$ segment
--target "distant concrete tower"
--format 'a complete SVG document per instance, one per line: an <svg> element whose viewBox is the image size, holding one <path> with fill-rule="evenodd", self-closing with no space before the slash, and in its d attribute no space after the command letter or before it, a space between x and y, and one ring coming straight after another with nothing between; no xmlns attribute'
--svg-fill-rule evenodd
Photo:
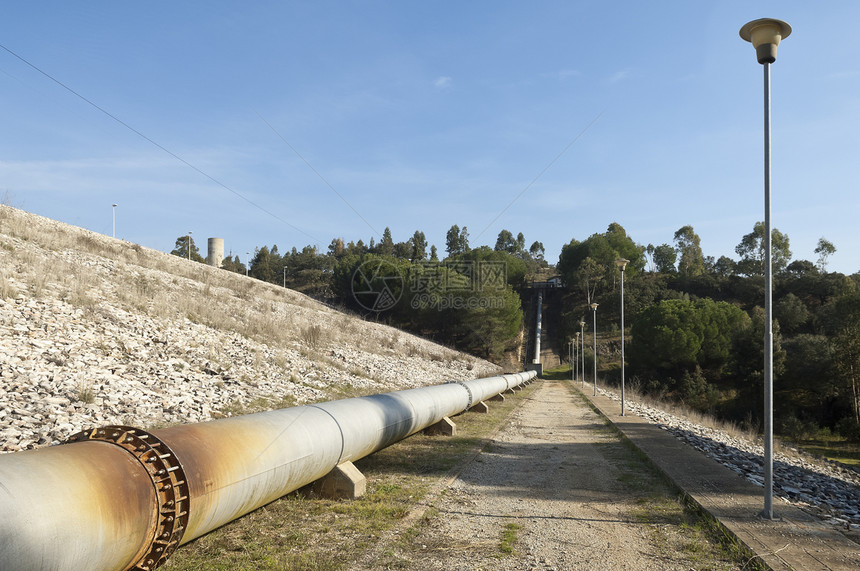
<svg viewBox="0 0 860 571"><path fill-rule="evenodd" d="M208 249L207 264L216 267L220 267L224 258L224 240L221 238L208 238Z"/></svg>

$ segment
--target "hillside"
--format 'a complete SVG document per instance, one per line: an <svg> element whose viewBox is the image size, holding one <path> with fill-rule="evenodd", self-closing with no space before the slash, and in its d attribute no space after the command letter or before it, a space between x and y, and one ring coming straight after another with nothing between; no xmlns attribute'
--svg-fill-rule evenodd
<svg viewBox="0 0 860 571"><path fill-rule="evenodd" d="M86 427L113 423L155 428L177 423L198 422L238 413L486 376L500 372L497 366L386 326L358 319L316 302L300 293L0 205L0 451L7 452L53 444Z"/></svg>

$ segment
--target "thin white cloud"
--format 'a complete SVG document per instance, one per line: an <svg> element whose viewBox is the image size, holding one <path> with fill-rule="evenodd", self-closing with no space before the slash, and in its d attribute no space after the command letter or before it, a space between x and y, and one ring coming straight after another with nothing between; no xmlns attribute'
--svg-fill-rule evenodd
<svg viewBox="0 0 860 571"><path fill-rule="evenodd" d="M852 79L856 78L860 76L860 72L853 70L844 71L833 73L827 76L830 79Z"/></svg>
<svg viewBox="0 0 860 571"><path fill-rule="evenodd" d="M581 75L580 71L572 69L564 69L556 72L552 75L559 80L564 80L568 79L572 77L576 77Z"/></svg>
<svg viewBox="0 0 860 571"><path fill-rule="evenodd" d="M626 79L630 76L630 69L623 69L625 70L620 70L611 75L609 79L609 82L614 84L615 83L622 81Z"/></svg>
<svg viewBox="0 0 860 571"><path fill-rule="evenodd" d="M445 89L451 86L452 78L449 76L441 76L434 80L434 86L438 89Z"/></svg>

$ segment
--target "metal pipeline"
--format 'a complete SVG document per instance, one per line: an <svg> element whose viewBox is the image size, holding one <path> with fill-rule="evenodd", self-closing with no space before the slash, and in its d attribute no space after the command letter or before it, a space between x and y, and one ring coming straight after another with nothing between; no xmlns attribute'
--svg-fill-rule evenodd
<svg viewBox="0 0 860 571"><path fill-rule="evenodd" d="M66 445L0 455L0 570L26 569L151 570L162 564L177 547L330 473L338 464L359 459L491 397L530 381L537 373L527 372L451 383L284 409L147 432L129 427L111 426L78 433Z"/></svg>

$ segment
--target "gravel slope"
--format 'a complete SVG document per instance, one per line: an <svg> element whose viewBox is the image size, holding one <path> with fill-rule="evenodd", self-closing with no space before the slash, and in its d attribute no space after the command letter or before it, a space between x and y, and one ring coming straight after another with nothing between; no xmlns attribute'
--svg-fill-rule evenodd
<svg viewBox="0 0 860 571"><path fill-rule="evenodd" d="M338 312L299 293L0 205L0 453L51 445L88 426L125 423L144 428L203 421L243 411L285 406L486 376L501 372L497 366L392 328Z"/></svg>

